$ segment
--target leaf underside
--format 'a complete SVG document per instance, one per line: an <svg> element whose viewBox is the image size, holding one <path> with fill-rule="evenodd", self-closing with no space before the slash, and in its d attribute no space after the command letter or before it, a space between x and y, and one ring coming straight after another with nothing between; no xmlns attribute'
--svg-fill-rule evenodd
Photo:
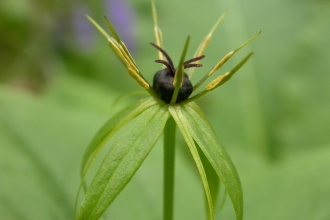
<svg viewBox="0 0 330 220"><path fill-rule="evenodd" d="M236 218L240 220L243 218L243 197L241 183L235 167L229 156L219 141L212 127L198 106L192 102L182 107L178 105L170 109L171 114L176 121L181 132L188 145L191 145L196 148L195 144L191 140L195 141L206 157L223 183L230 197L236 214ZM209 192L207 180L201 175L207 197ZM210 215L213 219L212 207L210 208ZM207 202L212 206L212 200ZM200 166L195 160L197 167ZM181 123L181 126L178 124Z"/></svg>
<svg viewBox="0 0 330 220"><path fill-rule="evenodd" d="M214 214L213 203L209 186L205 170L194 141L191 135L189 129L187 121L186 123L186 119L182 114L182 110L181 106L177 105L169 106L169 110L184 138L188 146L200 174L205 191L206 196L208 205L208 211L209 215L211 218L211 220L213 220L214 216Z"/></svg>
<svg viewBox="0 0 330 220"><path fill-rule="evenodd" d="M205 116L201 116L202 112L198 106L193 104L189 104L183 107L183 113L186 117L190 125L191 134L202 150L223 183L231 199L236 214L236 218L239 220L243 218L243 195L241 183L236 169L231 159L226 151L218 139L213 129L208 121L207 121Z"/></svg>

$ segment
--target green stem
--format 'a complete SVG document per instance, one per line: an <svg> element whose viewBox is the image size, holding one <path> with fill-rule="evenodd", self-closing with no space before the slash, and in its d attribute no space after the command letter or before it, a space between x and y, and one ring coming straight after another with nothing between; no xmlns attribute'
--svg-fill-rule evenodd
<svg viewBox="0 0 330 220"><path fill-rule="evenodd" d="M164 201L163 208L163 219L166 220L172 220L173 218L173 211L174 189L174 178L175 156L175 139L176 125L174 120L171 116L171 118L169 118L166 124L164 131L164 177L163 196Z"/></svg>

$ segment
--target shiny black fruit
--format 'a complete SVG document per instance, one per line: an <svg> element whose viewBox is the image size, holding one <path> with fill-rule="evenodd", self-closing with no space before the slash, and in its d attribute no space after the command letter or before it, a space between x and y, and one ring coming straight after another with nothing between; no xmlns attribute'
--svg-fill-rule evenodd
<svg viewBox="0 0 330 220"><path fill-rule="evenodd" d="M155 44L151 43L151 45L157 49L163 54L167 61L163 60L157 60L154 62L160 63L166 66L167 68L160 70L154 75L153 82L153 89L160 95L161 99L167 103L170 103L175 88L173 84L174 79L176 70L171 59L167 53L161 48ZM193 91L193 87L188 76L185 72L184 75L182 86L179 91L177 98L176 103L183 101L189 98L189 97ZM201 64L195 64L191 63L202 59L206 56L203 55L198 57L188 60L183 63L185 69L193 67L201 67Z"/></svg>
<svg viewBox="0 0 330 220"><path fill-rule="evenodd" d="M166 69L160 70L154 75L153 82L153 87L157 93L161 96L161 99L167 103L170 103L174 90L173 79L174 81L174 76L172 76L171 72L167 67ZM187 74L184 74L184 77L182 86L179 91L177 98L176 103L180 102L189 98L189 97L193 91L193 87L189 79Z"/></svg>

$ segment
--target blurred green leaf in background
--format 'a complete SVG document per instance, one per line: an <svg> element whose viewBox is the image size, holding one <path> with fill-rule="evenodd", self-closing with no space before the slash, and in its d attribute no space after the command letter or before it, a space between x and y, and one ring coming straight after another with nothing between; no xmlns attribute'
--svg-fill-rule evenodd
<svg viewBox="0 0 330 220"><path fill-rule="evenodd" d="M227 15L214 36L213 47L207 48L203 69L196 70L195 75L204 74L224 55L258 31L264 32L259 39L242 50L255 52L253 58L241 69L240 76L233 78L232 82L204 97L198 103L206 113L221 141L229 152L240 174L244 195L245 219L330 219L330 85L330 43L328 39L330 35L330 1L286 0L273 1L211 0L194 2L186 0L178 1L156 1L162 30L164 34L166 51L173 55L173 60L179 60L178 42L183 42L187 35L192 35L191 48L195 48L209 30L220 14L227 10ZM153 41L153 24L149 0L108 0L88 3L81 1L15 1L0 1L0 207L1 219L73 219L73 208L76 189L79 182L79 163L86 145L100 126L130 100L125 100L116 105L111 105L118 96L140 88L129 77L109 48L104 46L103 39L95 31L84 16L85 12L92 15L104 28L103 15L107 15L112 22L116 18L118 27L126 27L119 34L131 48L134 57L145 77L150 81L159 67L154 61L157 54L148 44ZM161 219L162 148L158 143L140 169L106 214L107 219ZM192 163L185 146L179 146L177 169L176 186L176 219L203 219L205 215L202 186L197 172L191 170ZM234 213L227 198L224 208L218 212L217 219L235 219ZM242 59L238 53L222 70L227 71ZM187 56L192 56L194 51L189 50ZM179 145L185 143L179 139Z"/></svg>

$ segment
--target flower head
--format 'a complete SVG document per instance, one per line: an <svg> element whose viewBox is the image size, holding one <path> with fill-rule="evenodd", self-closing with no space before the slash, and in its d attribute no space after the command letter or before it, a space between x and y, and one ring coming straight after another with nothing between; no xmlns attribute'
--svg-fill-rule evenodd
<svg viewBox="0 0 330 220"><path fill-rule="evenodd" d="M194 68L201 67L200 61L205 57L203 54L205 49L212 37L213 33L224 17L223 14L199 46L194 57L185 61L185 57L190 38L188 37L184 46L179 65L175 67L170 57L162 47L162 34L158 24L155 6L152 1L152 6L155 28L156 43L150 44L157 49L159 58L155 62L162 64L164 69L157 71L154 77L152 87L143 76L125 45L121 40L110 22L105 18L113 37L109 36L94 20L87 16L90 20L108 40L111 48L136 82L150 93L151 98L133 104L124 109L108 121L93 138L84 155L81 170L82 179L80 188L84 185L86 173L105 144L115 134L129 121L134 120L115 141L108 152L88 189L80 208L77 219L98 219L130 180L159 138L162 132L165 132L165 139L169 126L176 125L179 129L188 146L197 167L202 180L207 200L209 217L214 219L214 204L213 193L209 186L206 171L198 149L202 152L216 174L224 185L233 205L237 219L242 219L243 213L242 187L236 170L229 156L224 149L202 111L193 101L228 81L247 60L251 57L252 53L248 54L241 62L230 71L218 77L209 83L203 91L191 97L190 96L207 78L211 76L232 56L239 50L259 35L260 32L236 49L230 52L222 59L194 86L190 82ZM188 69L187 73L183 72Z"/></svg>

